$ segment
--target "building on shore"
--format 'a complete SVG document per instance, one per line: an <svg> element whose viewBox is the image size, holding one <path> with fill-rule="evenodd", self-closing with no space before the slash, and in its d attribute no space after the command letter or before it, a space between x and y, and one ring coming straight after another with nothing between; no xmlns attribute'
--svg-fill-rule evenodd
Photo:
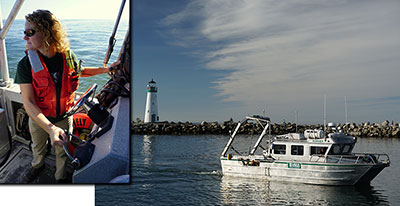
<svg viewBox="0 0 400 206"><path fill-rule="evenodd" d="M156 82L152 79L149 83L148 81L147 90L146 106L145 110L144 123L157 122L159 121L158 111L157 96L157 91L158 89L156 85Z"/></svg>

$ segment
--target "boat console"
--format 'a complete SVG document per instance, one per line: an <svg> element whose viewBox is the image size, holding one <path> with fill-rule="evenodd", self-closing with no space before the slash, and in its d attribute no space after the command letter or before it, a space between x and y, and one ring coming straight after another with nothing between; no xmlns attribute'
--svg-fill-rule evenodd
<svg viewBox="0 0 400 206"><path fill-rule="evenodd" d="M80 169L75 171L73 175L73 183L108 183L116 177L129 174L129 117L127 114L127 108L129 108L129 98L119 97L118 104L110 110L110 115L114 117L114 120L112 124L111 129L93 140L92 143L96 146L91 160L87 165ZM96 124L92 131L95 131L100 127ZM124 179L125 182L118 182L121 183L128 183L130 179Z"/></svg>

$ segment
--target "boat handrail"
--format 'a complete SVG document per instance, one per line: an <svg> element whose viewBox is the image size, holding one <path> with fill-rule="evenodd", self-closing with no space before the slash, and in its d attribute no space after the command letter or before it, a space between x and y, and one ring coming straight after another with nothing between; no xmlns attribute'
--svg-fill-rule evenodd
<svg viewBox="0 0 400 206"><path fill-rule="evenodd" d="M372 159L374 163L383 162L390 164L390 159L388 154L382 153L352 153L355 155L361 157L371 157L371 156L376 158L377 159L372 158Z"/></svg>
<svg viewBox="0 0 400 206"><path fill-rule="evenodd" d="M1 40L5 38L8 31L11 26L11 25L15 19L20 9L21 8L24 1L25 0L17 0L14 5L4 25L5 26L1 28L0 38Z"/></svg>
<svg viewBox="0 0 400 206"><path fill-rule="evenodd" d="M324 162L326 163L331 161L328 160L334 160L336 164L337 163L355 163L353 164L366 163L364 162L370 163L377 164L381 162L384 163L390 164L390 159L388 155L387 154L379 153L352 153L354 154L344 155L325 155L315 154L311 155L309 161L312 162L319 162L319 161L323 156L324 158ZM312 158L314 157L318 157L316 159Z"/></svg>
<svg viewBox="0 0 400 206"><path fill-rule="evenodd" d="M24 1L25 0L17 0L14 5L5 23L4 28L2 25L1 10L0 13L0 70L2 79L0 82L0 86L7 87L11 85L12 84L12 80L10 80L8 68L8 64L6 51L5 38L9 29L11 25L15 19Z"/></svg>

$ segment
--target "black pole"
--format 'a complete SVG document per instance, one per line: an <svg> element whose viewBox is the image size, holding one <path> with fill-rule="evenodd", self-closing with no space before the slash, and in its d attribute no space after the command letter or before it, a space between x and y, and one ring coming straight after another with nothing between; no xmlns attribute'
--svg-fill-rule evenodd
<svg viewBox="0 0 400 206"><path fill-rule="evenodd" d="M104 63L104 67L106 66L108 62L113 51L113 47L114 47L116 41L115 36L120 20L122 13L126 0L122 0L118 16L117 17L114 27L113 32L109 39L109 43L106 55L103 63Z"/></svg>

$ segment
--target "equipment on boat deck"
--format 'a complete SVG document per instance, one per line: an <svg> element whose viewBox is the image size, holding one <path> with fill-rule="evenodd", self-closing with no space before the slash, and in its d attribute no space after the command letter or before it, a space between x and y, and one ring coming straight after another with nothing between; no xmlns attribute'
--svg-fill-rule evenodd
<svg viewBox="0 0 400 206"><path fill-rule="evenodd" d="M11 152L12 142L11 135L7 125L3 124L0 124L0 157L2 157L4 156L3 160L0 164L0 168L6 163L8 159ZM0 110L0 122L6 122L6 112L1 107Z"/></svg>
<svg viewBox="0 0 400 206"><path fill-rule="evenodd" d="M16 128L16 133L22 137L26 140L31 140L31 137L28 124L29 117L24 107L23 106L19 108L16 113L16 125L15 130Z"/></svg>
<svg viewBox="0 0 400 206"><path fill-rule="evenodd" d="M78 140L78 145L74 148L73 157L70 153L69 149L65 145L63 148L75 169L79 169L89 163L92 156L94 152L95 146L91 142L94 138L99 137L110 129L112 125L113 118L107 110L101 108L100 104L93 102L93 96L91 101L89 100L90 96L94 95L98 84L93 84L78 100L74 106L67 113L68 116L74 115L81 107L86 111L88 116L94 123L98 125L101 129L93 132L88 135L88 141L83 140L79 137L66 131L64 132L68 135Z"/></svg>
<svg viewBox="0 0 400 206"><path fill-rule="evenodd" d="M86 113L75 113L73 116L73 134L80 137L81 139L86 140L88 139L88 135L93 127L93 123L94 124L92 120Z"/></svg>
<svg viewBox="0 0 400 206"><path fill-rule="evenodd" d="M106 109L111 108L116 104L119 96L124 97L129 97L130 93L130 62L131 58L130 51L130 31L128 30L118 58L121 63L114 68L110 68L112 69L111 74L112 72L111 78L104 86L96 97L99 101L102 107Z"/></svg>
<svg viewBox="0 0 400 206"><path fill-rule="evenodd" d="M71 109L67 114L69 116L74 114L82 107L87 113L87 114L92 121L99 126L104 129L109 129L110 125L112 124L113 118L107 110L102 107L99 103L94 103L93 98L93 96L91 101L89 101L89 97L93 94L94 96L97 86L96 82L79 98L77 102ZM98 133L96 137L100 136Z"/></svg>
<svg viewBox="0 0 400 206"><path fill-rule="evenodd" d="M76 102L74 106L67 112L67 116L70 116L77 112L80 108L81 107L88 101L90 96L94 93L97 87L97 84L95 83L82 95L80 97Z"/></svg>

